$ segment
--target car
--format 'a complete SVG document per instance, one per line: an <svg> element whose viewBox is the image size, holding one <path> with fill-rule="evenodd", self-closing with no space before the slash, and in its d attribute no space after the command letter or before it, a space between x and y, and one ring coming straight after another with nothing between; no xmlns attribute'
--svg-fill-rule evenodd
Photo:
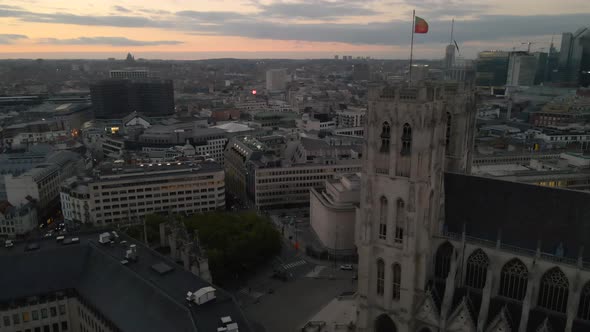
<svg viewBox="0 0 590 332"><path fill-rule="evenodd" d="M14 246L14 244L12 240L6 240L4 246L6 248L10 248Z"/></svg>
<svg viewBox="0 0 590 332"><path fill-rule="evenodd" d="M353 270L353 268L352 264L344 264L340 266L340 270Z"/></svg>

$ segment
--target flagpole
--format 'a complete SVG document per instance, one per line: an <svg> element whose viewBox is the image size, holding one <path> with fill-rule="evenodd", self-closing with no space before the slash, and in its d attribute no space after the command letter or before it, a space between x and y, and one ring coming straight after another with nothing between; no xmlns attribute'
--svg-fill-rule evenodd
<svg viewBox="0 0 590 332"><path fill-rule="evenodd" d="M411 45L410 59L409 66L409 81L411 84L412 78L412 71L413 51L413 46L415 27L415 10L413 10L412 23Z"/></svg>

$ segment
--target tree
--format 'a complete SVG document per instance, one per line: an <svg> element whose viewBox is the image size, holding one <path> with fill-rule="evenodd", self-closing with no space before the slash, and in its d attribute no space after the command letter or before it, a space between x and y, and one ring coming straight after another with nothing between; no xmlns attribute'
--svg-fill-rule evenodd
<svg viewBox="0 0 590 332"><path fill-rule="evenodd" d="M282 242L279 232L274 228L268 219L251 212L242 213L211 213L195 215L184 219L185 224L189 233L197 229L201 243L206 249L212 274L217 284L253 270L270 259L280 251Z"/></svg>

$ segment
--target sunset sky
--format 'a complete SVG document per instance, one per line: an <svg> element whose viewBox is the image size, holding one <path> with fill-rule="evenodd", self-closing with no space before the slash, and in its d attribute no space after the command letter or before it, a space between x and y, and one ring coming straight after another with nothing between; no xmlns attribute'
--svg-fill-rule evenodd
<svg viewBox="0 0 590 332"><path fill-rule="evenodd" d="M493 1L429 0L416 1L402 0L184 0L101 0L97 1L69 0L0 0L0 58L30 57L63 58L90 58L123 57L129 51L139 57L173 59L198 59L212 57L233 57L244 58L267 57L300 58L330 57L336 54L362 55L383 58L407 58L410 37L412 9L429 22L431 31L426 35L417 35L415 53L417 58L439 58L443 56L443 49L450 39L450 20L455 17L455 38L459 44L463 56L471 58L483 49L526 49L521 43L531 41L533 50L548 48L553 34L558 48L561 32L573 32L581 26L590 24L590 0L497 0Z"/></svg>

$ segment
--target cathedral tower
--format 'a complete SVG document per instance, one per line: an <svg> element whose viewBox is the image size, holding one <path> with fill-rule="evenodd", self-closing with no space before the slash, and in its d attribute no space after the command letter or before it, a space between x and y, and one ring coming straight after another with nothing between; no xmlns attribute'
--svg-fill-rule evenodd
<svg viewBox="0 0 590 332"><path fill-rule="evenodd" d="M413 332L420 328L414 321L414 309L425 293L427 281L432 273L432 236L442 232L444 195L443 176L446 167L457 172L468 172L469 168L474 116L473 94L459 83L424 83L370 88L364 152L361 201L356 224L356 238L359 257L358 312L357 331L396 332Z"/></svg>

